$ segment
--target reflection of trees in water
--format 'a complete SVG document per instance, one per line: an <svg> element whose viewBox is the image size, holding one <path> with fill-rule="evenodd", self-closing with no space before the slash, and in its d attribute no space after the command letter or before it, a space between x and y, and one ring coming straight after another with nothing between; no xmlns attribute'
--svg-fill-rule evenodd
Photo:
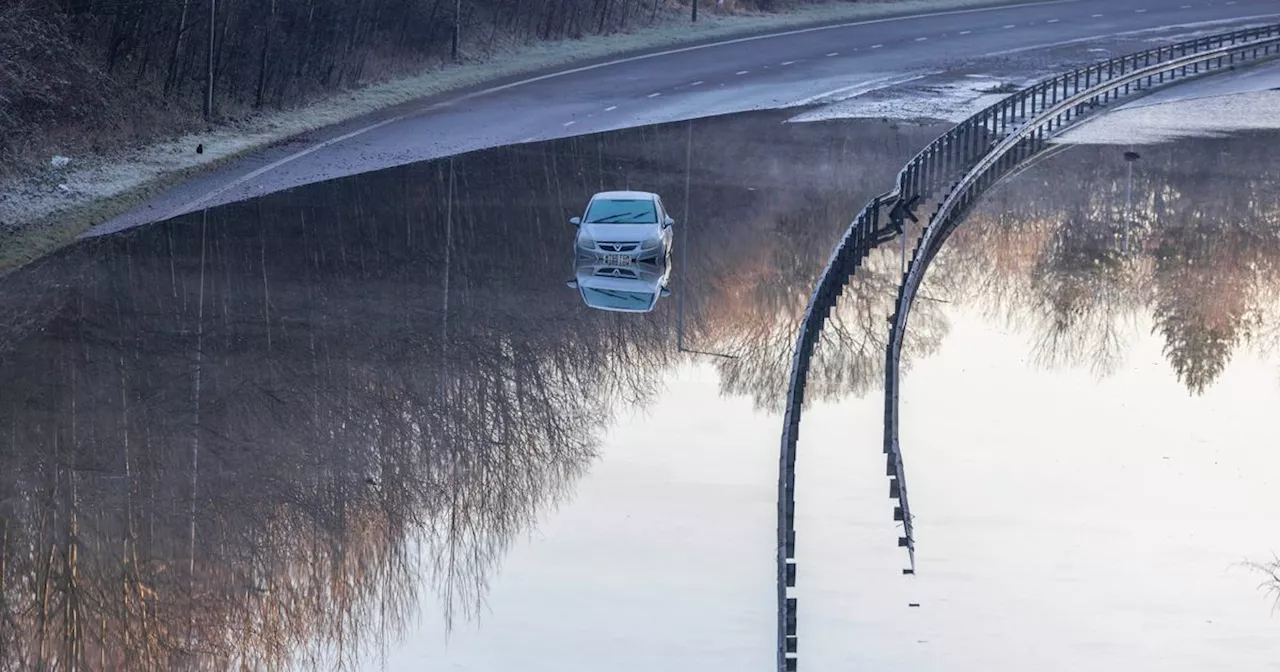
<svg viewBox="0 0 1280 672"><path fill-rule="evenodd" d="M586 310L565 288L572 230L564 221L598 188L653 188L679 213L684 195L683 124L481 153L303 188L73 248L0 282L0 403L0 668L189 669L351 663L398 635L418 603L422 575L444 606L446 621L473 616L507 547L567 491L593 458L597 436L619 404L649 401L674 359L674 301L643 317ZM697 125L690 207L687 336L741 350L743 369L725 369L725 389L769 405L782 394L799 313L845 219L932 130L868 125L865 141L839 142L847 124L785 125L765 115ZM867 389L866 370L877 365L893 272L857 276L820 352L814 376L824 398ZM798 147L794 156L778 154L779 134Z"/></svg>
<svg viewBox="0 0 1280 672"><path fill-rule="evenodd" d="M779 411L787 387L797 331L815 283L848 221L918 146L937 135L936 127L909 127L895 132L889 126L866 125L853 142L845 139L804 148L807 160L827 168L800 185L786 185L786 170L774 171L787 189L765 201L763 212L748 212L746 218L728 219L692 243L689 277L693 321L686 323L686 343L691 338L703 348L735 357L714 359L724 394L751 396L756 407ZM840 302L823 331L811 363L806 400L835 400L852 394L861 396L878 385L883 376L883 355L887 333L884 321L896 290L897 259L876 255L850 279ZM928 343L937 340L938 314L923 310L919 336L924 352L932 351ZM698 249L714 246L714 253Z"/></svg>
<svg viewBox="0 0 1280 672"><path fill-rule="evenodd" d="M1149 314L1165 344L1164 353L1180 380L1194 393L1203 392L1223 370L1236 348L1247 342L1266 350L1278 342L1275 321L1266 319L1280 286L1280 207L1274 187L1280 175L1280 163L1254 135L1247 135L1231 139L1189 140L1171 146L1146 148L1134 174L1134 212L1128 257L1121 251L1126 179L1120 148L1078 147L1039 165L990 195L967 225L957 230L944 254L951 273L988 311L1034 333L1034 359L1047 366L1087 366L1100 376L1113 372L1124 355L1125 331Z"/></svg>
<svg viewBox="0 0 1280 672"><path fill-rule="evenodd" d="M887 342L886 316L892 311L900 265L898 255L877 250L850 279L823 329L811 360L805 402L836 401L851 395L860 397L882 385L884 373L884 355ZM737 359L716 360L722 388L727 394L751 396L758 408L780 411L791 367L797 333L809 293L804 291L799 304L777 305L774 312L752 315L753 320L733 325L733 330L715 342L719 351L736 354ZM927 357L935 352L947 330L947 324L935 302L922 301L913 313L913 328L909 334L910 347L902 363L909 367L916 357ZM768 282L761 282L756 291L767 291Z"/></svg>
<svg viewBox="0 0 1280 672"><path fill-rule="evenodd" d="M609 414L611 389L652 390L655 362L640 330L622 339L605 319L569 323L540 319L531 305L560 302L553 275L519 294L519 303L493 298L490 310L452 309L445 336L441 266L429 259L443 244L430 211L411 227L423 240L404 251L404 221L320 216L318 208L284 207L299 224L271 223L229 211L202 236L200 222L156 227L104 245L105 259L41 338L28 340L8 361L0 408L10 445L5 517L7 644L17 668L98 661L127 668L283 664L294 652L320 640L329 648L313 654L352 659L382 634L394 634L415 600L418 567L428 567L449 611L475 609L491 570L510 541L581 472L594 452L594 426ZM452 250L455 272L468 274L488 256L462 238ZM509 295L519 277L459 288L458 295Z"/></svg>

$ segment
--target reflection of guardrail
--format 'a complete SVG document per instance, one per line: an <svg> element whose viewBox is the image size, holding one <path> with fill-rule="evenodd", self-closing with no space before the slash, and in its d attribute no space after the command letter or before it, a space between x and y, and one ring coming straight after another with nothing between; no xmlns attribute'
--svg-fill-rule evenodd
<svg viewBox="0 0 1280 672"><path fill-rule="evenodd" d="M884 449L891 497L898 501L893 517L904 525L899 545L907 548L911 567L903 573L914 573L914 538L898 436L899 362L908 313L928 265L954 227L982 193L1028 160L1049 148L1048 138L1110 103L1144 94L1156 86L1280 55L1280 24L1219 34L1155 48L1089 65L1035 84L984 109L930 143L900 171L894 190L873 199L848 227L811 295L797 338L787 396L781 444L778 491L777 564L778 627L777 670L796 670L796 600L788 591L795 586L794 473L797 440L809 362L826 318L834 307L845 282L872 249L906 231L906 219L916 221L913 210L934 195L942 196L917 240L895 304L886 356Z"/></svg>

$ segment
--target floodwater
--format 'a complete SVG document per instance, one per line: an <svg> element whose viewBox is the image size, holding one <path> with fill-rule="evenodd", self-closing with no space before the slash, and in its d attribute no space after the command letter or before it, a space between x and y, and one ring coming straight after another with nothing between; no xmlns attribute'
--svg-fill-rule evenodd
<svg viewBox="0 0 1280 672"><path fill-rule="evenodd" d="M0 280L0 474L4 540L3 668L80 660L125 669L287 665L420 667L421 645L434 661L467 656L467 638L482 636L480 655L525 658L546 646L548 667L605 665L626 659L643 666L672 652L652 645L687 628L652 615L677 608L710 622L740 621L740 638L727 646L744 665L770 657L772 485L780 405L804 302L846 222L939 127L871 122L786 124L784 111L657 127L489 151L316 185L82 243ZM628 188L660 192L680 228L671 295L638 316L591 310L565 282L574 277L573 217L594 191ZM885 337L879 314L869 313L850 332L867 342L863 350L833 350L818 366L823 399L867 393ZM622 642L590 656L565 642L591 635L587 625L607 626ZM742 578L713 595L703 590L708 562ZM689 644L713 662L724 647L715 638ZM553 556L537 558L542 539L558 543ZM886 303L892 281L885 275L878 285Z"/></svg>
<svg viewBox="0 0 1280 672"><path fill-rule="evenodd" d="M783 124L786 114L757 113L493 150L315 185L80 244L0 280L0 516L4 523L1 667L222 668L529 670L766 670L773 662L775 501L780 413L796 328L811 286L848 219L941 127L861 121ZM1247 561L1266 561L1280 545L1279 437L1268 416L1280 396L1280 202L1275 133L1141 147L1126 208L1127 169L1118 147L1074 147L1036 165L993 192L937 258L912 316L903 384L903 445L917 520L919 575L903 576L880 447L884 347L900 258L889 245L852 279L816 353L798 455L799 663L806 669L947 670L1280 670L1280 624ZM593 311L564 283L574 275L570 224L593 191L624 188L657 190L678 222L671 295L642 315Z"/></svg>
<svg viewBox="0 0 1280 672"><path fill-rule="evenodd" d="M877 541L887 533L881 512L891 505L881 479L879 398L849 399L804 415L798 473L801 663L825 669L926 670L1280 670L1280 621L1259 585L1266 577L1245 564L1272 560L1280 545L1280 426L1271 421L1280 396L1280 164L1274 152L1280 134L1261 132L1139 148L1130 183L1123 147L1072 146L998 187L955 233L930 269L922 293L938 311L936 326L912 317L912 328L940 333L936 353L919 357L902 383L902 443L916 519L918 576L894 577L901 553Z"/></svg>

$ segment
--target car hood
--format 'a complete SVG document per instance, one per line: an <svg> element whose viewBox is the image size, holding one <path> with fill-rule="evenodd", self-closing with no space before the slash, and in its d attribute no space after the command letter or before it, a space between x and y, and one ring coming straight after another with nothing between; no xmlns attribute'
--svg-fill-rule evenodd
<svg viewBox="0 0 1280 672"><path fill-rule="evenodd" d="M661 235L661 230L658 224L619 224L604 223L600 224L582 224L582 231L593 240L600 241L636 242L657 238Z"/></svg>
<svg viewBox="0 0 1280 672"><path fill-rule="evenodd" d="M592 289L601 289L634 292L647 292L652 293L658 291L661 287L661 275L650 275L639 278L618 278L597 276L586 273L581 273L576 276L580 287Z"/></svg>

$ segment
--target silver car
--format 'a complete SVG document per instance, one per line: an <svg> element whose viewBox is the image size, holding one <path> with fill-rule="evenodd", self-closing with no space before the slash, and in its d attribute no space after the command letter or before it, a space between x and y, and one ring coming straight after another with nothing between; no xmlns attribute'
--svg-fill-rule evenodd
<svg viewBox="0 0 1280 672"><path fill-rule="evenodd" d="M609 265L582 256L575 266L575 278L567 283L570 288L578 290L585 304L594 309L619 312L648 312L653 310L659 298L668 296L672 293L667 287L671 266L665 263L648 261L620 266Z"/></svg>
<svg viewBox="0 0 1280 672"><path fill-rule="evenodd" d="M665 265L670 255L674 220L669 216L658 194L636 191L609 191L595 194L590 200L582 217L574 217L569 221L579 228L575 244L575 257L585 256L594 257L604 264L619 266L648 261Z"/></svg>

